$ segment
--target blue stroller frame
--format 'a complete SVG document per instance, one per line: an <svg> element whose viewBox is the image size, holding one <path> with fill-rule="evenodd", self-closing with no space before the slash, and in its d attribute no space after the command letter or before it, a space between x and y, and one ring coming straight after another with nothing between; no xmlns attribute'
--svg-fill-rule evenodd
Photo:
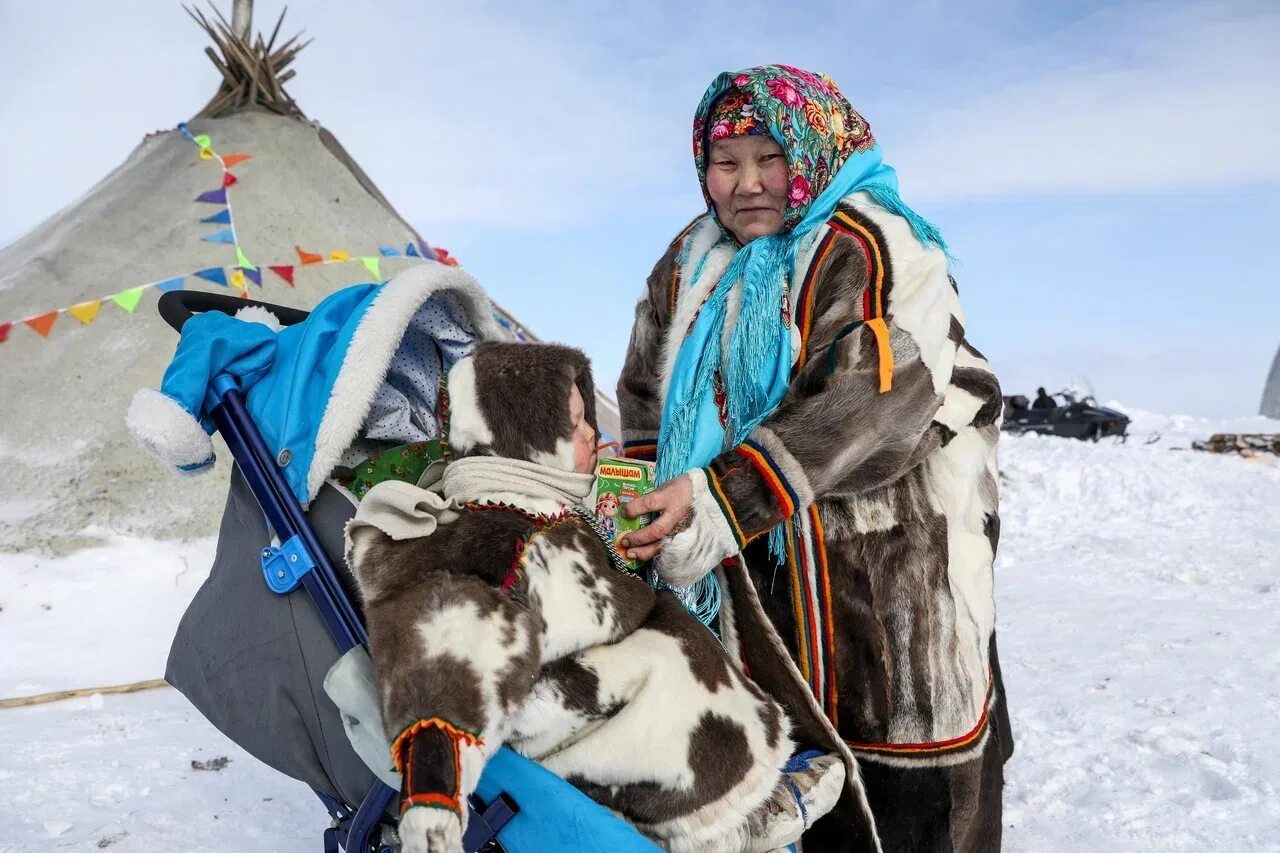
<svg viewBox="0 0 1280 853"><path fill-rule="evenodd" d="M212 410L212 418L281 545L266 547L260 555L265 584L278 596L304 587L341 653L360 645L367 646L368 638L361 620L346 593L336 571L250 415L234 380L224 376L215 380L213 391L219 404ZM349 853L390 852L376 837L382 817L399 792L377 779L356 809L320 791L315 791L334 821L324 834L325 853ZM233 312L252 304L273 312L285 326L306 320L307 312L231 296L193 291L173 291L162 296L157 309L166 322L179 332L195 310ZM467 852L503 850L497 834L519 812L519 806L504 792L487 804L474 794L468 805L470 813L463 843Z"/></svg>

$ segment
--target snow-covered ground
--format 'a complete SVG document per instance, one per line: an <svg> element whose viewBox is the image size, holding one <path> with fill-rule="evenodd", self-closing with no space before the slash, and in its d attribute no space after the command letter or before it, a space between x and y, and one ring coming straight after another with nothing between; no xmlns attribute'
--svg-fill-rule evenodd
<svg viewBox="0 0 1280 853"><path fill-rule="evenodd" d="M1135 441L1123 446L1031 437L1003 440L1003 538L997 572L1001 650L1017 742L1006 794L1007 851L1280 851L1280 463L1185 451L1190 440L1218 431L1280 431L1280 422L1255 419L1218 423L1133 412ZM261 766L210 726L170 689L0 711L0 851L318 850L326 816L306 787ZM213 542L159 543L117 537L104 546L59 559L0 554L0 697L159 677L174 626L211 560ZM229 756L222 770L197 770L191 764ZM1159 442L1141 443L1158 430Z"/></svg>

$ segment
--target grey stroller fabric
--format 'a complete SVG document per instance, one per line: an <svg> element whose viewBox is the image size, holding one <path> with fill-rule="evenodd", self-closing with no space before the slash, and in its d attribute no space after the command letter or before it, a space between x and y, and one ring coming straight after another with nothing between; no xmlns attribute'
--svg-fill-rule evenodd
<svg viewBox="0 0 1280 853"><path fill-rule="evenodd" d="M375 779L348 741L339 711L322 689L323 681L340 654L313 604L305 593L277 596L265 586L260 568L259 551L272 542L265 518L239 469L233 472L214 562L208 581L198 591L180 623L168 659L166 679L224 734L269 766L347 803L360 803ZM342 491L326 483L306 513L322 545L351 593L354 588L343 559L343 529L356 508Z"/></svg>

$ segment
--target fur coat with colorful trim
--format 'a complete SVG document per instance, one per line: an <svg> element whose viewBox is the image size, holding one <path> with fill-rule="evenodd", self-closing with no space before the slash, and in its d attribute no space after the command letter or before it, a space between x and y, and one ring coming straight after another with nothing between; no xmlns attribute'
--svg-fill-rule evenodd
<svg viewBox="0 0 1280 853"><path fill-rule="evenodd" d="M359 582L385 729L402 782L401 834L407 851L457 851L465 824L465 802L487 760L504 742L547 767L632 823L668 850L704 853L769 850L788 844L839 800L864 799L845 750L832 743L809 709L790 719L780 708L789 698L766 695L669 591L659 592L612 560L609 547L584 518L568 510L588 495L594 477L575 473L569 398L575 384L586 404L585 419L595 426L590 370L582 353L556 345L485 343L448 374L446 439L451 459L436 494L396 480L372 487L348 529L348 560ZM781 646L765 644L761 667L786 666ZM793 759L796 742L828 754ZM872 839L869 809L862 809L861 839Z"/></svg>
<svg viewBox="0 0 1280 853"><path fill-rule="evenodd" d="M918 241L905 220L878 207L866 193L854 193L800 251L788 295L793 368L785 398L745 441L694 472L695 498L690 527L667 540L658 566L666 577L689 583L713 560L741 555L725 573L732 602L757 596L816 702L856 757L885 850L998 850L1002 763L1013 751L996 650L992 567L999 534L996 445L1002 401L998 382L985 358L967 340L957 289L943 252ZM692 320L734 253L713 217L704 214L679 235L653 270L640 302L617 394L628 455L653 459L672 364ZM839 815L832 815L806 837L806 849L844 849ZM786 556L780 564L769 552L766 533L782 525ZM708 256L696 285L680 258Z"/></svg>

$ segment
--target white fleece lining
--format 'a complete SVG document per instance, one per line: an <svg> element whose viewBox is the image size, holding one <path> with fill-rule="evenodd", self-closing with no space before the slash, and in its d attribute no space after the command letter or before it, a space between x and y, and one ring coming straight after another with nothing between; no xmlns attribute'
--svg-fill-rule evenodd
<svg viewBox="0 0 1280 853"><path fill-rule="evenodd" d="M676 307L668 324L659 371L661 382L661 399L666 399L675 362L689 326L708 295L723 275L735 252L728 246L716 248L712 257L708 259L696 287L690 291L689 283L700 259L714 246L721 236L719 225L708 215L691 232L687 239L690 243L686 266L680 270L679 292Z"/></svg>
<svg viewBox="0 0 1280 853"><path fill-rule="evenodd" d="M256 305L250 305L235 311L234 318L246 322L255 322L265 326L278 333L282 327L280 320L276 315L267 309Z"/></svg>
<svg viewBox="0 0 1280 853"><path fill-rule="evenodd" d="M693 492L689 527L664 539L661 553L654 559L654 565L660 576L673 587L682 588L689 586L717 567L723 559L738 553L738 545L724 514L710 492L705 472L701 469L693 469L687 473L692 482Z"/></svg>
<svg viewBox="0 0 1280 853"><path fill-rule="evenodd" d="M126 424L144 450L161 461L185 473L194 473L198 470L206 470L214 460L214 452L211 440L195 417L172 398L155 389L143 388L136 393L126 414Z"/></svg>
<svg viewBox="0 0 1280 853"><path fill-rule="evenodd" d="M313 498L345 450L356 438L399 345L403 329L415 312L434 295L447 291L455 294L475 328L478 340L501 339L500 329L494 317L491 303L476 280L460 268L427 262L409 269L390 280L365 312L351 341L316 435L315 449L307 480L308 501Z"/></svg>

